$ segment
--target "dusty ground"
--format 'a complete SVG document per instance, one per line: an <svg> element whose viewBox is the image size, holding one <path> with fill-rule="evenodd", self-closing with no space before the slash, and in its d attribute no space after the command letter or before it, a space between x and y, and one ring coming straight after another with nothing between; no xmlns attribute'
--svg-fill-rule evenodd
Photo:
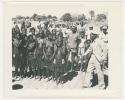
<svg viewBox="0 0 125 100"><path fill-rule="evenodd" d="M24 78L24 79L18 81L18 80L12 83L13 85L13 86L17 84L21 86L21 89L79 89L83 88L82 85L83 87L83 82L85 74L86 73L81 72L77 72L71 77L67 78L67 79L64 84L61 84L57 85L56 82L55 82L52 80L48 81L48 79L41 79L41 80L33 78L32 79L28 78Z"/></svg>

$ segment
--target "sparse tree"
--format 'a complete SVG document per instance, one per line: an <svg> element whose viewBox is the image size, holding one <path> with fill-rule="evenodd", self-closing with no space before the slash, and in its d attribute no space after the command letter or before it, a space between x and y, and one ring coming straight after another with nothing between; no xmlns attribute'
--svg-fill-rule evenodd
<svg viewBox="0 0 125 100"><path fill-rule="evenodd" d="M27 16L26 19L29 19L29 16Z"/></svg>
<svg viewBox="0 0 125 100"><path fill-rule="evenodd" d="M23 16L19 15L15 17L20 20L23 19Z"/></svg>
<svg viewBox="0 0 125 100"><path fill-rule="evenodd" d="M36 19L34 18L38 15L34 13L31 17L34 21Z"/></svg>
<svg viewBox="0 0 125 100"><path fill-rule="evenodd" d="M95 16L95 12L92 10L89 12L91 19Z"/></svg>
<svg viewBox="0 0 125 100"><path fill-rule="evenodd" d="M80 21L85 20L86 16L83 14L82 14L78 16L78 21Z"/></svg>
<svg viewBox="0 0 125 100"><path fill-rule="evenodd" d="M41 20L44 20L48 18L44 15L42 15L41 18Z"/></svg>
<svg viewBox="0 0 125 100"><path fill-rule="evenodd" d="M52 18L52 15L48 15L47 18L50 19Z"/></svg>
<svg viewBox="0 0 125 100"><path fill-rule="evenodd" d="M78 19L78 15L72 15L72 22L79 20Z"/></svg>
<svg viewBox="0 0 125 100"><path fill-rule="evenodd" d="M61 18L61 20L66 21L71 21L72 19L72 17L70 13L65 13Z"/></svg>
<svg viewBox="0 0 125 100"><path fill-rule="evenodd" d="M53 16L52 19L55 21L57 21L57 16Z"/></svg>
<svg viewBox="0 0 125 100"><path fill-rule="evenodd" d="M108 17L104 14L98 14L96 20L99 22L103 20L106 20L107 18Z"/></svg>

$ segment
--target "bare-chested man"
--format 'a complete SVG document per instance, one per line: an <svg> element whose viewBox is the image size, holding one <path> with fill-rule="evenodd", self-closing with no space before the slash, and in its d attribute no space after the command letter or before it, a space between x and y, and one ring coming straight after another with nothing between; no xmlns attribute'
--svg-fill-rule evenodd
<svg viewBox="0 0 125 100"><path fill-rule="evenodd" d="M53 66L52 66L54 58L55 53L54 50L55 52L54 47L55 47L54 44L52 37L52 34L48 34L48 37L44 40L43 47L44 58L45 68L46 66L45 70L46 68L45 72L45 76L48 77L49 80L49 76L51 75L49 75L53 70ZM45 78L45 77L44 76L44 78Z"/></svg>
<svg viewBox="0 0 125 100"><path fill-rule="evenodd" d="M73 71L75 66L77 65L78 59L77 55L78 49L78 38L79 36L77 32L77 28L74 26L72 26L71 31L73 31L69 34L68 35L68 46L69 56L68 60L70 64L68 64L68 68L71 64L71 68L70 71Z"/></svg>

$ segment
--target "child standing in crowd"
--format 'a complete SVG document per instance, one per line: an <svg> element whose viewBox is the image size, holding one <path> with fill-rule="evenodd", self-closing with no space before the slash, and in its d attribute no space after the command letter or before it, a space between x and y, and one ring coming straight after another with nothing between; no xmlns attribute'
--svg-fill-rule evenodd
<svg viewBox="0 0 125 100"><path fill-rule="evenodd" d="M35 53L34 55L36 46L36 41L34 40L33 35L29 35L28 37L27 46L27 54L28 52L27 57L27 67L28 67L31 78L33 78L34 77L36 73L34 72L36 72L35 59Z"/></svg>

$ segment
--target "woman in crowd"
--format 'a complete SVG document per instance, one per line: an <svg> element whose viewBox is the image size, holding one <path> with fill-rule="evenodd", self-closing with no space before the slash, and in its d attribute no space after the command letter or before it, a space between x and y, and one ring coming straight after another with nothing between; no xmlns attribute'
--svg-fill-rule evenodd
<svg viewBox="0 0 125 100"><path fill-rule="evenodd" d="M33 78L35 76L36 72L35 59L35 54L36 42L33 37L34 36L30 35L28 36L27 47L27 54L28 52L27 57L27 67L28 67L31 78Z"/></svg>
<svg viewBox="0 0 125 100"><path fill-rule="evenodd" d="M55 54L54 49L54 42L53 44L52 34L48 34L48 38L47 36L45 40L44 39L43 47L44 61L46 69L44 72L47 78L48 77L49 77L52 71L53 70L54 70L53 66L52 65L54 58Z"/></svg>
<svg viewBox="0 0 125 100"><path fill-rule="evenodd" d="M38 77L39 76L42 78L43 73L44 69L43 71L44 67L43 58L44 56L43 51L43 47L44 35L42 33L38 33L40 34L37 34L36 39L37 40L36 44L35 57L36 58L35 65L37 67L36 71L37 70L36 72L38 73L36 73Z"/></svg>
<svg viewBox="0 0 125 100"><path fill-rule="evenodd" d="M20 76L21 62L21 56L19 51L20 41L21 43L20 34L18 33L16 33L15 37L14 37L12 42L13 44L12 43L13 47L13 61L15 68L15 72L14 76L17 76L15 77Z"/></svg>
<svg viewBox="0 0 125 100"><path fill-rule="evenodd" d="M55 71L54 69L56 82L58 84L60 81L61 83L62 77L63 73L64 75L65 70L64 69L66 68L64 68L66 64L65 60L64 60L66 55L64 54L66 53L65 48L63 42L64 44L63 39L63 33L61 32L59 32L57 36L56 47L56 52L55 50L56 53L54 58L55 64L54 62L55 66L54 64L55 68Z"/></svg>

